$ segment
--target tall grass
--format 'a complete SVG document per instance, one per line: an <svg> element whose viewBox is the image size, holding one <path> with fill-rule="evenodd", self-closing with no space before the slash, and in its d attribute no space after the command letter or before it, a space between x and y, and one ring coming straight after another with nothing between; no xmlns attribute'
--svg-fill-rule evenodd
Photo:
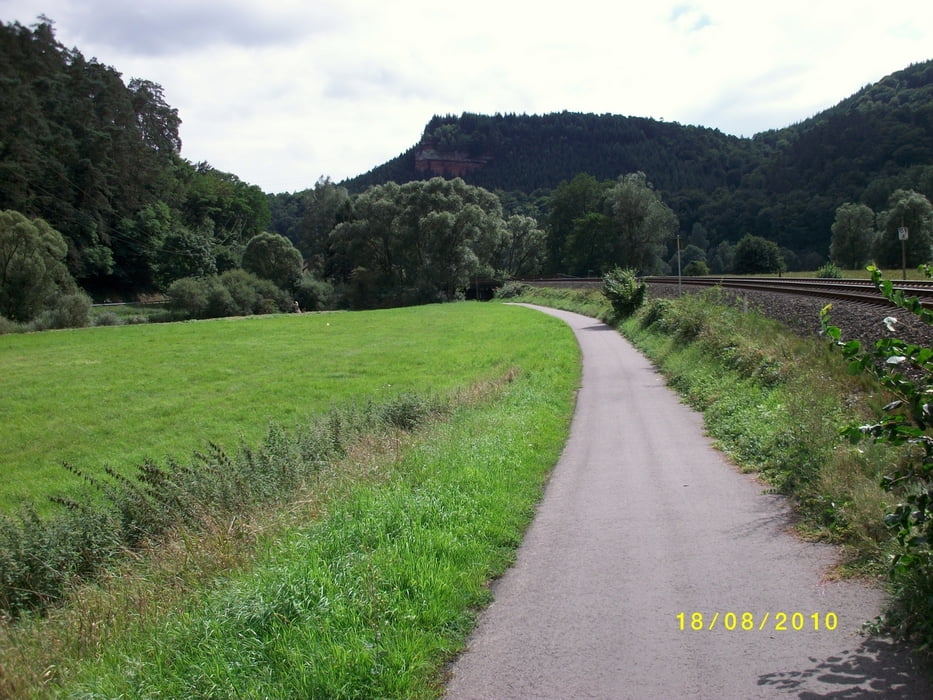
<svg viewBox="0 0 933 700"><path fill-rule="evenodd" d="M803 341L751 314L742 314L733 326L735 308L712 305L708 294L668 304L668 312L653 324L635 321L624 327L637 342L660 331L677 334L684 320L699 331L693 341L674 350L669 356L682 359L669 362L662 353L653 355L682 390L703 408L708 429L739 463L759 470L776 488L792 497L800 517L800 532L841 544L846 555L842 569L879 577L884 574L890 596L883 614L869 626L909 643L929 661L933 647L930 620L933 615L933 595L924 537L906 543L894 513L916 492L922 504L928 496L911 483L888 490L882 487L900 467L917 458L909 444L887 443L852 445L842 441L840 429L873 423L891 398L866 374L853 379L841 352L828 356L828 342ZM732 327L753 341L744 348L733 340ZM910 506L910 517L922 524L924 519ZM910 565L891 566L903 560ZM701 358L693 351L704 348Z"/></svg>
<svg viewBox="0 0 933 700"><path fill-rule="evenodd" d="M191 463L170 462L164 467L148 462L127 476L108 468L105 477L90 476L71 467L74 474L88 483L91 493L82 498L54 498L65 510L42 519L31 509L14 518L0 515L0 613L14 618L30 610L43 610L59 601L73 581L94 578L101 566L127 551L136 551L179 526L196 534L210 527L217 519L228 519L292 496L337 457L341 456L364 435L387 430L412 431L430 418L447 412L450 400L405 394L378 405L370 403L333 409L291 433L274 424L260 445L242 447L238 452L229 454L213 443L207 453L197 453Z"/></svg>

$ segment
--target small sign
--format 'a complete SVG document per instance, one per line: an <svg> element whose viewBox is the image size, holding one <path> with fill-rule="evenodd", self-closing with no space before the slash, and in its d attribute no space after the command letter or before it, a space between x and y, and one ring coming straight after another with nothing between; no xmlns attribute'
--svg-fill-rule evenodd
<svg viewBox="0 0 933 700"><path fill-rule="evenodd" d="M904 241L908 240L908 228L903 226L898 228L898 238L900 241Z"/></svg>

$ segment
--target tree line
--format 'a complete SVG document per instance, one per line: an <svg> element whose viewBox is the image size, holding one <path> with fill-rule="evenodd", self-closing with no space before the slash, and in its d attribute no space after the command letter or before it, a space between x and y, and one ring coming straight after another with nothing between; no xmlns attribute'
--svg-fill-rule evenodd
<svg viewBox="0 0 933 700"><path fill-rule="evenodd" d="M177 263L161 282L174 311L196 318L305 309L388 307L461 298L478 285L499 285L507 279L562 272L577 276L602 275L619 266L639 274L774 273L789 269L783 251L774 241L747 232L739 241L711 244L701 224L682 233L679 219L641 171L602 181L584 172L560 184L546 199L543 221L521 214L507 215L497 194L455 177L376 185L357 195L323 177L313 189L277 203L290 214L286 231L257 233L246 243L237 264L222 271L206 266L196 271ZM31 221L14 211L0 215L0 314L21 321L42 310L43 299L74 293L75 285L64 264L67 247L62 236L40 219ZM829 254L841 267L859 267L872 260L891 267L901 260L900 228L910 230L907 260L912 266L933 259L933 207L921 193L900 190L892 194L888 208L876 215L866 205L847 203L837 209Z"/></svg>
<svg viewBox="0 0 933 700"><path fill-rule="evenodd" d="M461 178L447 179L438 177L401 184L391 182L374 186L355 196L324 177L308 192L291 196L278 204L292 212L278 233L294 241L309 270L317 277L328 281L334 294L331 304L357 308L401 305L459 298L480 280L537 274L543 263L545 234L536 219L519 214L505 215L499 197L483 188L465 183Z"/></svg>

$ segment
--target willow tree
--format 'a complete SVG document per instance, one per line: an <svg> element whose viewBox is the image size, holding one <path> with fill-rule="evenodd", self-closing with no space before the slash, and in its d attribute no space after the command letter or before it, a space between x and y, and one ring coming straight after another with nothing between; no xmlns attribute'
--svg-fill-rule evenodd
<svg viewBox="0 0 933 700"><path fill-rule="evenodd" d="M676 214L663 201L642 172L623 174L606 194L607 211L614 234L612 242L611 263L635 270L641 275L661 272L664 268L662 257L666 249L666 242L676 234L679 224Z"/></svg>
<svg viewBox="0 0 933 700"><path fill-rule="evenodd" d="M393 182L372 187L354 201L352 219L340 224L331 232L331 247L338 270L352 289L353 305L364 306L429 302L452 297L468 286L474 277L493 274L505 232L501 204L494 194L480 187L468 185L460 178L449 180L437 177L427 181L414 181L399 185Z"/></svg>
<svg viewBox="0 0 933 700"><path fill-rule="evenodd" d="M65 264L67 245L62 235L42 219L29 219L20 213L12 210L0 211L0 315L15 321L24 322L31 320L40 312L53 306L60 295L75 292L76 286Z"/></svg>

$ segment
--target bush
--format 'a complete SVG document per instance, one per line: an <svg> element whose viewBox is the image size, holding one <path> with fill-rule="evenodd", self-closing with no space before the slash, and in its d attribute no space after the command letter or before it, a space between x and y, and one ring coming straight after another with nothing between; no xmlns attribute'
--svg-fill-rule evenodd
<svg viewBox="0 0 933 700"><path fill-rule="evenodd" d="M283 312L290 308L290 297L273 283L241 269L233 269L216 276L201 278L184 278L174 281L167 293L170 310L190 318L212 318Z"/></svg>
<svg viewBox="0 0 933 700"><path fill-rule="evenodd" d="M207 296L207 306L205 310L205 317L210 318L217 318L241 315L248 315L241 312L236 300L231 293L229 289L222 284L217 278L211 278Z"/></svg>
<svg viewBox="0 0 933 700"><path fill-rule="evenodd" d="M269 280L260 278L253 274L241 269L234 269L227 271L220 275L219 282L229 293L233 301L233 315L245 315L284 312L291 309L291 301L289 295Z"/></svg>
<svg viewBox="0 0 933 700"><path fill-rule="evenodd" d="M19 333L25 331L25 327L23 324L10 320L0 314L0 335L12 333Z"/></svg>
<svg viewBox="0 0 933 700"><path fill-rule="evenodd" d="M508 281L500 287L495 290L495 297L502 299L513 298L521 296L527 292L531 288L528 284L520 282Z"/></svg>
<svg viewBox="0 0 933 700"><path fill-rule="evenodd" d="M674 306L674 300L667 298L657 298L650 301L645 307L640 319L641 328L648 328L656 324L662 323Z"/></svg>
<svg viewBox="0 0 933 700"><path fill-rule="evenodd" d="M206 279L189 277L176 280L170 286L167 292L169 310L185 315L191 318L201 318L205 317L208 304L208 295L209 287Z"/></svg>
<svg viewBox="0 0 933 700"><path fill-rule="evenodd" d="M89 326L91 321L91 311L92 303L90 297L82 291L70 294L64 294L57 297L52 307L45 310L36 317L31 325L36 330L75 328L81 328Z"/></svg>
<svg viewBox="0 0 933 700"><path fill-rule="evenodd" d="M895 500L883 521L895 533L898 549L891 561L889 572L894 590L894 600L883 622L889 630L929 652L933 651L933 505L933 436L929 433L933 425L929 400L930 388L933 383L933 348L909 343L895 337L882 338L869 348L864 348L859 340L843 341L840 328L829 325L830 304L821 313L825 334L848 361L850 373L868 373L895 399L882 408L876 421L866 424L862 421L848 425L843 433L854 443L866 440L891 446L901 457L881 479L881 485ZM872 280L881 295L929 326L933 326L933 311L924 307L917 297L907 297L902 290L896 290L877 268L870 266ZM885 322L892 331L897 321L891 316Z"/></svg>
<svg viewBox="0 0 933 700"><path fill-rule="evenodd" d="M262 297L257 289L259 280L256 276L240 268L236 268L226 271L220 276L212 293L212 299L217 308L210 315L215 316L228 316L237 315L244 316L257 313ZM219 313L220 309L224 309L224 313Z"/></svg>
<svg viewBox="0 0 933 700"><path fill-rule="evenodd" d="M711 328L715 328L718 333L726 333L723 322L724 316L719 310L726 306L721 287L715 287L696 294L688 294L681 297L676 301L668 300L668 304L660 306L656 311L658 318L655 322L660 330L673 336L678 342L687 343L698 340L704 333L708 333Z"/></svg>
<svg viewBox="0 0 933 700"><path fill-rule="evenodd" d="M840 268L831 262L825 264L817 270L816 276L819 278L834 279L842 279L843 274Z"/></svg>
<svg viewBox="0 0 933 700"><path fill-rule="evenodd" d="M603 292L610 302L617 317L626 318L635 313L643 304L646 296L647 285L638 279L636 271L632 269L622 269L617 267L605 274L603 279L604 283Z"/></svg>
<svg viewBox="0 0 933 700"><path fill-rule="evenodd" d="M331 308L335 290L331 284L323 280L318 279L311 274L306 272L301 277L294 289L294 300L298 301L301 310L312 311L317 311Z"/></svg>
<svg viewBox="0 0 933 700"><path fill-rule="evenodd" d="M118 314L113 311L106 311L94 317L94 326L118 326L123 324L123 321Z"/></svg>
<svg viewBox="0 0 933 700"><path fill-rule="evenodd" d="M704 276L710 274L710 270L708 265L705 261L699 260L695 260L686 265L682 272L686 276Z"/></svg>

